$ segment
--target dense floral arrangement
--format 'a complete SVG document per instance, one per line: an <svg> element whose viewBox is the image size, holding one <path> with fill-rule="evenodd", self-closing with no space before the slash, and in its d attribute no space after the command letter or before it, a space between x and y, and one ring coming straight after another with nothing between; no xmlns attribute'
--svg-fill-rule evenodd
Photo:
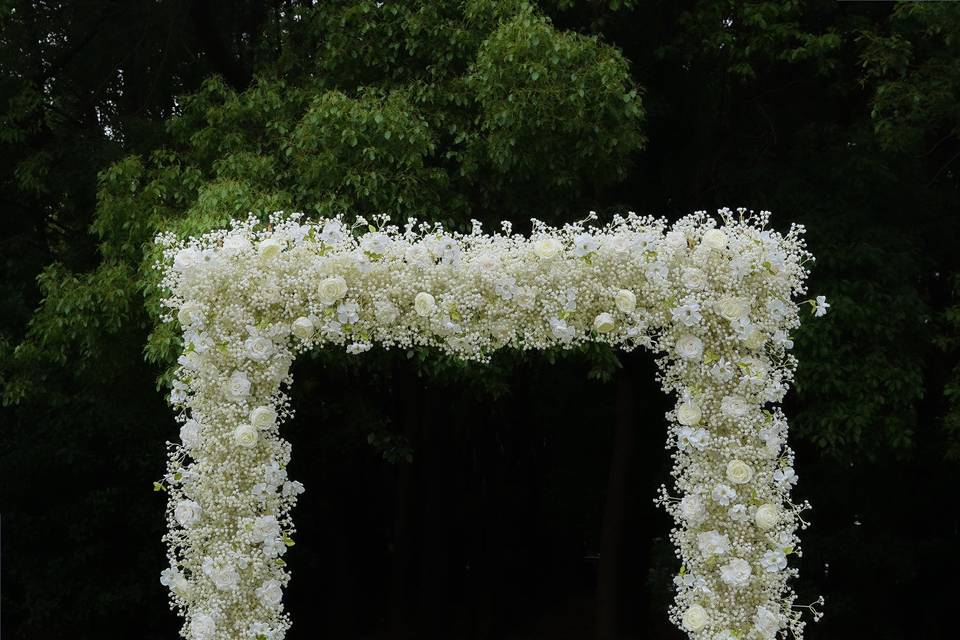
<svg viewBox="0 0 960 640"><path fill-rule="evenodd" d="M796 532L804 504L792 503L789 493L796 481L781 402L796 366L789 332L800 324L798 304L812 259L796 225L785 236L767 228L769 213L722 209L715 218L699 211L669 226L665 220L629 214L592 227L594 217L556 229L534 220L530 237L514 234L508 222L496 234L483 234L479 222L465 235L411 220L401 229L380 218L346 225L341 218L305 223L299 215L275 214L266 227L251 219L185 242L169 234L159 236L165 321L178 321L183 329L183 348L170 397L181 424L179 443L170 443L168 470L161 487L169 491L167 544L169 563L160 580L170 588L172 606L186 619L181 635L194 640L281 639L290 625L281 597L290 577L282 556L296 534L290 512L304 486L286 476L291 446L278 436L279 425L292 416L287 390L293 358L305 350L334 345L356 355L372 348L434 347L460 358L484 362L496 348L542 349L600 342L629 350L641 345L657 354L662 388L678 400L668 415L676 498L664 487L658 500L677 521L672 536L680 566L671 618L695 639L774 638L781 630L801 637L804 624L787 580L796 574L787 557L800 554ZM816 315L824 314L828 304L822 297L808 301Z"/></svg>

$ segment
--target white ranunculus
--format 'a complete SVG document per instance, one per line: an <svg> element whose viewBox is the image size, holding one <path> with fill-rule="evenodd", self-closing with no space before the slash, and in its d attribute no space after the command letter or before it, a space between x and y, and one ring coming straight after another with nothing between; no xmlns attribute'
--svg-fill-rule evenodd
<svg viewBox="0 0 960 640"><path fill-rule="evenodd" d="M177 317L180 324L184 327L199 325L203 323L203 317L201 305L197 301L190 300L185 302L177 312Z"/></svg>
<svg viewBox="0 0 960 640"><path fill-rule="evenodd" d="M259 438L258 431L251 424L241 424L235 428L233 434L233 440L236 445L245 448L250 448L255 446Z"/></svg>
<svg viewBox="0 0 960 640"><path fill-rule="evenodd" d="M304 341L308 340L314 336L315 332L315 326L312 320L308 317L300 316L291 324L291 330L294 335Z"/></svg>
<svg viewBox="0 0 960 640"><path fill-rule="evenodd" d="M702 245L709 249L716 250L721 250L727 245L727 238L726 234L718 229L709 229L704 234L701 241Z"/></svg>
<svg viewBox="0 0 960 640"><path fill-rule="evenodd" d="M272 355L275 349L272 341L266 337L260 336L251 336L246 340L244 344L246 352L249 358L256 361L264 361Z"/></svg>
<svg viewBox="0 0 960 640"><path fill-rule="evenodd" d="M725 583L733 587L738 588L746 585L749 581L752 574L750 563L743 559L739 558L733 558L720 568L721 580Z"/></svg>
<svg viewBox="0 0 960 640"><path fill-rule="evenodd" d="M780 510L775 504L766 503L757 508L754 517L754 521L757 527L763 530L769 530L776 526L780 520Z"/></svg>
<svg viewBox="0 0 960 640"><path fill-rule="evenodd" d="M706 512L702 501L699 496L690 494L683 497L680 502L680 511L683 517L690 523L697 523L702 519Z"/></svg>
<svg viewBox="0 0 960 640"><path fill-rule="evenodd" d="M277 607L282 601L282 589L278 580L269 580L260 587L256 589L256 597L267 607Z"/></svg>
<svg viewBox="0 0 960 640"><path fill-rule="evenodd" d="M560 241L551 237L547 237L535 241L533 247L534 252L540 259L551 259L557 256L562 250L562 245Z"/></svg>
<svg viewBox="0 0 960 640"><path fill-rule="evenodd" d="M436 309L436 302L434 296L426 292L420 292L415 296L414 303L414 308L417 314L422 317L426 317L432 314Z"/></svg>
<svg viewBox="0 0 960 640"><path fill-rule="evenodd" d="M245 373L236 370L227 381L224 386L224 394L228 400L237 401L242 401L249 395L251 386L250 380Z"/></svg>
<svg viewBox="0 0 960 640"><path fill-rule="evenodd" d="M631 291L626 289L622 289L617 291L614 297L615 304L618 310L624 313L632 313L636 307L636 295Z"/></svg>
<svg viewBox="0 0 960 640"><path fill-rule="evenodd" d="M677 342L676 348L678 355L682 358L689 360L696 360L700 358L703 352L703 343L698 337L688 334L681 337Z"/></svg>
<svg viewBox="0 0 960 640"><path fill-rule="evenodd" d="M191 449L198 447L201 441L200 430L200 425L196 420L190 419L181 427L179 435L184 447Z"/></svg>
<svg viewBox="0 0 960 640"><path fill-rule="evenodd" d="M706 627L710 620L708 613L701 605L694 604L685 611L682 618L682 623L685 629L691 632L697 632Z"/></svg>
<svg viewBox="0 0 960 640"><path fill-rule="evenodd" d="M175 506L174 517L184 527L189 528L198 523L201 517L202 511L200 505L196 502L192 500L182 500Z"/></svg>
<svg viewBox="0 0 960 640"><path fill-rule="evenodd" d="M752 467L742 460L735 459L728 462L726 469L726 475L729 480L736 484L744 484L750 481L753 476L753 471Z"/></svg>
<svg viewBox="0 0 960 640"><path fill-rule="evenodd" d="M196 640L212 640L216 633L216 624L214 619L209 615L205 613L198 613L192 619L190 625L191 633Z"/></svg>
<svg viewBox="0 0 960 640"><path fill-rule="evenodd" d="M261 258L268 259L274 258L282 251L283 247L282 243L278 240L274 238L267 238L259 243L258 248L258 253Z"/></svg>
<svg viewBox="0 0 960 640"><path fill-rule="evenodd" d="M609 333L615 329L615 321L613 317L610 313L603 312L597 315L594 320L593 325L594 330L600 333Z"/></svg>
<svg viewBox="0 0 960 640"><path fill-rule="evenodd" d="M746 316L748 310L746 305L740 298L728 295L721 298L716 305L717 312L724 318L729 321L734 321Z"/></svg>
<svg viewBox="0 0 960 640"><path fill-rule="evenodd" d="M692 401L687 401L678 406L676 411L678 423L688 426L693 426L698 424L702 417L702 411L698 404Z"/></svg>
<svg viewBox="0 0 960 640"><path fill-rule="evenodd" d="M717 555L724 555L730 548L729 537L714 530L710 531L702 532L697 535L697 541L698 547L702 555L706 558Z"/></svg>
<svg viewBox="0 0 960 640"><path fill-rule="evenodd" d="M249 417L251 426L258 430L263 430L268 429L276 424L277 414L273 407L266 405L256 407L252 410Z"/></svg>
<svg viewBox="0 0 960 640"><path fill-rule="evenodd" d="M343 298L347 294L348 288L345 279L341 276L331 276L326 278L320 283L318 292L321 302L325 305L331 305Z"/></svg>

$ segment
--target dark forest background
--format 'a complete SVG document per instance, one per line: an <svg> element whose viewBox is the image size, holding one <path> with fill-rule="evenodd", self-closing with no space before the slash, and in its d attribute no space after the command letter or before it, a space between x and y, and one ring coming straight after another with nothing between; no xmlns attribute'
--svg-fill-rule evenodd
<svg viewBox="0 0 960 640"><path fill-rule="evenodd" d="M796 495L813 503L797 587L802 603L826 596L826 615L808 638L955 638L960 432L960 191L960 5L954 3L704 0L373 2L126 0L27 1L0 0L0 513L3 638L175 638L179 626L160 584L164 495L150 488L163 472L165 442L178 432L159 387L178 345L175 334L156 324L149 245L157 230L198 233L245 214L289 210L417 215L464 229L470 219L560 222L627 209L674 218L696 209L738 206L773 210L775 226L804 222L817 262L810 285L832 303L830 313L795 336L801 367L787 403L800 480ZM650 357L593 349L563 356L502 354L488 367L466 367L429 353L314 354L296 364L295 420L285 428L295 451L290 473L308 487L297 509L298 545L290 551L292 638L638 639L683 637L665 621L676 563L666 536L671 523L651 502L667 472L664 409Z"/></svg>

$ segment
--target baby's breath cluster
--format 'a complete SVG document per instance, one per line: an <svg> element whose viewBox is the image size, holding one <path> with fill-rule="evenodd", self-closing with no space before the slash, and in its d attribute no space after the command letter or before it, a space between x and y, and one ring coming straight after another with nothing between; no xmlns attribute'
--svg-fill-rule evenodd
<svg viewBox="0 0 960 640"><path fill-rule="evenodd" d="M796 225L785 236L767 228L768 213L721 209L715 217L699 211L672 224L631 213L594 226L595 216L555 229L535 220L529 237L514 234L508 222L497 233L485 234L477 222L466 235L412 220L401 228L379 218L346 223L340 218L306 222L298 215L275 214L266 226L251 218L202 237L180 240L169 234L159 236L165 320L183 327L183 348L170 396L180 423L180 442L170 444L168 471L160 487L168 491L168 565L160 580L170 588L172 606L184 617L183 637L194 640L281 639L290 625L281 600L290 576L282 556L296 533L289 513L304 487L286 476L291 446L279 436L279 425L292 416L286 392L293 358L304 350L334 346L356 355L372 348L434 347L463 359L484 362L496 348L543 349L600 342L626 349L642 346L657 353L663 389L678 399L668 416L676 498L664 487L658 500L677 521L673 533L679 568L671 619L697 640L769 639L788 629L799 637L803 627L788 579L796 573L787 560L800 552L796 532L804 505L792 503L789 493L795 480L785 418L778 407L795 370L790 333L800 322L798 306L811 259ZM817 316L829 306L821 296L810 303Z"/></svg>

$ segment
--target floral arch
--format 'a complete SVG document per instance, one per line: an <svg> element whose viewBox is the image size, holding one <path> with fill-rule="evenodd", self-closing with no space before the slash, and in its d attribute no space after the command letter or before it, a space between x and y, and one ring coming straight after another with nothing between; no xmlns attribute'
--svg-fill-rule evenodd
<svg viewBox="0 0 960 640"><path fill-rule="evenodd" d="M253 219L233 223L232 228L181 241L170 233L159 236L165 322L180 321L184 347L169 396L181 424L179 443L170 443L168 470L161 487L168 491L168 568L161 573L173 606L184 618L182 636L194 640L281 639L292 622L282 607L282 591L291 577L282 557L295 532L290 512L304 486L285 475L292 447L279 436L279 425L292 415L288 395L291 362L298 353L326 345L359 355L376 344L388 349L427 346L466 360L485 362L493 350L571 347L594 341L629 350L642 346L656 354L661 388L676 397L676 407L668 413L668 445L673 451L673 488L662 487L657 500L676 520L671 534L679 564L670 619L696 639L773 638L782 631L802 636L801 610L787 581L796 574L787 557L800 554L796 530L805 524L789 494L795 480L785 418L779 407L796 367L789 333L800 324L799 303L812 259L795 224L785 236L767 228L769 213L722 209L715 218L699 211L674 223L630 213L601 226L589 226L596 216L555 229L535 220L530 237L514 234L508 222L496 234L483 234L479 222L465 235L411 220L402 229L378 218L371 224L359 218L349 229L340 218L305 223L299 215L275 214L266 227ZM822 316L828 304L820 297L808 303Z"/></svg>

